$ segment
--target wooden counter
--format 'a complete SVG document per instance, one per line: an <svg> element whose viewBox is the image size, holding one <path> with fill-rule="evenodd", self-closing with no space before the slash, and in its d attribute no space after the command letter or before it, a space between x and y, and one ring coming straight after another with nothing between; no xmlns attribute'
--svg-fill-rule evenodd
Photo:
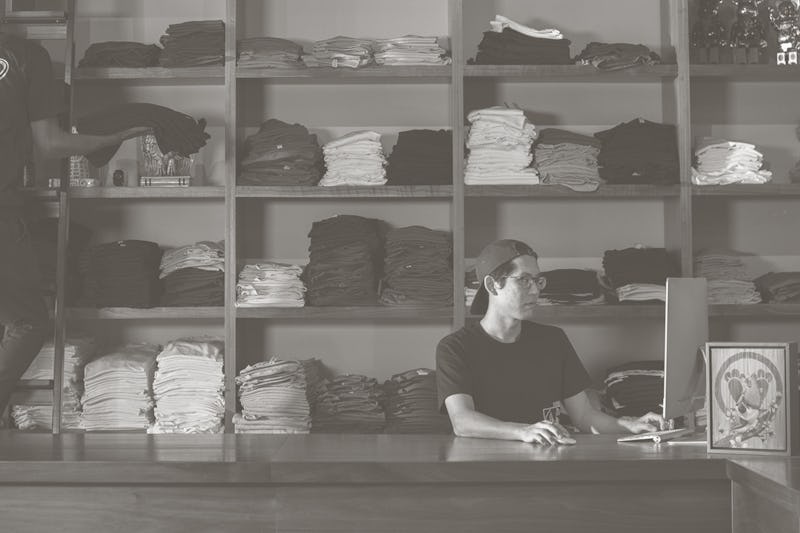
<svg viewBox="0 0 800 533"><path fill-rule="evenodd" d="M554 531L633 532L800 531L800 459L707 455L704 447L687 445L617 444L612 436L578 436L577 446L543 448L522 443L428 435L150 436L135 434L68 434L59 436L0 432L0 522L6 532L84 531L234 531Z"/></svg>

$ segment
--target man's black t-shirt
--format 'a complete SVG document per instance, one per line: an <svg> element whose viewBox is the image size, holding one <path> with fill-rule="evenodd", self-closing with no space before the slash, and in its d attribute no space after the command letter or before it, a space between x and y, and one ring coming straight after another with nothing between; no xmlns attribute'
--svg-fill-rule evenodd
<svg viewBox="0 0 800 533"><path fill-rule="evenodd" d="M15 189L21 185L22 170L31 150L31 122L55 116L63 109L63 94L53 81L51 62L47 51L40 45L0 31L0 209L21 205L21 199Z"/></svg>
<svg viewBox="0 0 800 533"><path fill-rule="evenodd" d="M563 330L557 327L523 321L520 337L514 343L502 343L488 335L477 321L440 340L436 353L438 397L440 409L444 410L444 399L453 394L462 393L472 396L477 411L503 421L531 424L545 420L544 410L552 407L554 403L579 393L591 384L590 378Z"/></svg>

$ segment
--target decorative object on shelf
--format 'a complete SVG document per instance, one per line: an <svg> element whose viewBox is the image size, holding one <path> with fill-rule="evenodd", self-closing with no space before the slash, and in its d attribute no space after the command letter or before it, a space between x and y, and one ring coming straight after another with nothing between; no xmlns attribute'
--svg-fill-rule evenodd
<svg viewBox="0 0 800 533"><path fill-rule="evenodd" d="M126 186L126 180L125 176L124 171L120 169L116 169L113 173L112 178L114 186Z"/></svg>
<svg viewBox="0 0 800 533"><path fill-rule="evenodd" d="M148 134L139 138L140 142L139 165L139 186L185 187L190 186L192 181L191 172L194 159L193 155L182 156L172 151L163 154L158 145L155 134Z"/></svg>
<svg viewBox="0 0 800 533"><path fill-rule="evenodd" d="M777 33L777 44L779 49L776 53L776 61L777 65L798 64L798 50L800 47L800 21L798 18L798 7L800 4L800 0L773 0L773 4L769 6L769 17L771 22Z"/></svg>
<svg viewBox="0 0 800 533"><path fill-rule="evenodd" d="M731 28L730 44L733 49L733 63L740 64L759 64L762 59L762 51L767 45L765 28L760 16L760 10L765 0L737 0L737 17Z"/></svg>
<svg viewBox="0 0 800 533"><path fill-rule="evenodd" d="M760 453L776 455L793 455L800 448L798 406L797 344L793 343L755 343L709 342L706 346L709 417L707 446L709 452L740 453Z"/></svg>
<svg viewBox="0 0 800 533"><path fill-rule="evenodd" d="M722 5L722 0L700 0L698 8L698 19L692 27L691 40L692 62L700 64L710 63L715 64L720 63L720 51L728 46L727 34L725 27L720 18L720 9Z"/></svg>

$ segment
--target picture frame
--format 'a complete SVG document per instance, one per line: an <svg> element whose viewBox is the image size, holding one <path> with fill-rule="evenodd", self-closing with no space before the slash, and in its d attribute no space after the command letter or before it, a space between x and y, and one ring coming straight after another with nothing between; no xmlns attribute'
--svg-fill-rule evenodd
<svg viewBox="0 0 800 533"><path fill-rule="evenodd" d="M708 416L707 449L709 453L735 453L779 455L787 456L796 455L800 452L800 417L798 386L797 343L764 343L708 342L706 346L707 362L707 396Z"/></svg>

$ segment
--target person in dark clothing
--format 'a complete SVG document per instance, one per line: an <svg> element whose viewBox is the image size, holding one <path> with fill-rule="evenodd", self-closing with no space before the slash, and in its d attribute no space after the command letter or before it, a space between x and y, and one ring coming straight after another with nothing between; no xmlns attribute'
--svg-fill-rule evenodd
<svg viewBox="0 0 800 533"><path fill-rule="evenodd" d="M472 314L483 314L483 318L443 338L436 347L437 385L440 411L447 410L456 436L504 439L543 444L575 444L569 433L558 421L557 412L562 403L573 422L583 431L597 433L641 433L665 428L666 423L660 415L649 413L639 418L614 418L592 407L585 390L590 384L590 378L563 329L531 322L539 292L547 283L540 273L537 254L525 243L514 240L499 240L486 246L477 259L476 272L481 285L472 305Z"/></svg>
<svg viewBox="0 0 800 533"><path fill-rule="evenodd" d="M16 383L40 350L48 328L48 313L40 292L39 274L27 227L23 197L18 190L26 161L36 154L44 158L60 158L75 154L84 154L148 132L147 128L134 128L111 135L94 136L70 134L61 128L57 117L63 110L63 94L53 80L51 62L46 50L38 44L0 31L0 325L2 329L0 340L0 413L4 410Z"/></svg>

